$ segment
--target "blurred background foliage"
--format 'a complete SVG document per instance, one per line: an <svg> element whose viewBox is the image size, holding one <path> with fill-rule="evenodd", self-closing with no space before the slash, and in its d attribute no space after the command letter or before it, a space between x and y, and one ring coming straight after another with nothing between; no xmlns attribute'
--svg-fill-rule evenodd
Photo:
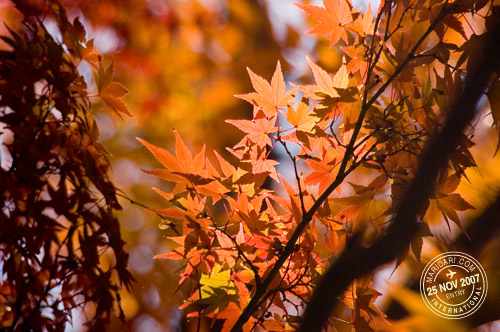
<svg viewBox="0 0 500 332"><path fill-rule="evenodd" d="M232 95L252 90L246 67L267 79L271 77L278 59L284 67L286 81L308 83L312 81L305 59L306 54L332 73L341 65L342 57L339 50L329 48L328 41L304 34L312 25L293 3L302 1L279 0L62 0L70 18L78 16L108 64L114 59L116 68L115 79L125 85L131 92L125 100L135 118L121 121L108 114L99 100L95 100L94 108L101 133L101 143L111 152L113 182L122 192L121 203L124 209L119 217L126 246L130 254L130 268L137 280L132 292L122 291L122 300L127 322L114 321L110 330L149 331L196 331L199 323L201 331L209 331L208 322L189 321L178 308L184 299L183 290L177 290L179 276L175 262L153 260L153 256L167 251L169 243L162 238L169 230L159 226L163 220L143 207L160 208L162 203L151 187L157 186L166 191L165 184L141 172L141 168L150 169L158 166L146 149L140 146L134 137L140 137L156 145L168 148L173 146L173 128L177 129L196 152L205 143L209 151L215 149L222 153L241 138L241 134L224 119L251 118L251 106ZM459 189L462 196L477 208L464 217L472 221L493 198L499 186L500 157L492 159L495 149L495 136L487 104L484 100L481 116L476 120L481 122L473 150L478 168L468 171L469 183L464 182ZM450 242L460 233L458 228L447 229L440 215L431 211L428 217L434 234ZM1 0L0 5L0 20L14 30L20 29L20 14L9 1ZM490 271L500 271L494 245L489 245L478 259L487 262ZM403 265L393 277L394 283L408 275L412 267ZM85 314L75 315L72 331L82 331ZM90 80L92 76L90 66L82 62L78 70ZM437 249L424 246L423 257L434 257ZM377 279L386 280L393 266ZM341 324L336 328L349 330L348 324ZM366 7L366 1L354 1L357 5ZM9 35L3 23L0 34ZM50 32L52 24L48 19L45 23ZM29 4L37 0L23 0Z"/></svg>

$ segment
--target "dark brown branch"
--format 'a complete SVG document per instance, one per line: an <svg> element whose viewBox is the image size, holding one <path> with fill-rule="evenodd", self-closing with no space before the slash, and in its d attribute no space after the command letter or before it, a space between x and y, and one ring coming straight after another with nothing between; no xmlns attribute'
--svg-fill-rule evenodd
<svg viewBox="0 0 500 332"><path fill-rule="evenodd" d="M494 48L500 41L500 35L497 31L489 33L489 41L484 50L478 52L477 58L482 57L482 61L470 59L474 67L470 72L463 91L454 101L450 107L447 120L442 131L431 139L427 145L422 155L417 173L400 202L395 216L385 235L381 237L370 247L364 248L353 242L349 244L344 252L325 274L317 287L303 316L303 322L297 332L319 332L327 321L334 306L333 299L340 295L352 281L359 277L371 272L382 265L393 261L409 244L416 231L417 218L430 194L440 171L447 166L450 153L455 149L462 133L474 116L477 102L481 96L492 74L494 65L498 63L498 51Z"/></svg>

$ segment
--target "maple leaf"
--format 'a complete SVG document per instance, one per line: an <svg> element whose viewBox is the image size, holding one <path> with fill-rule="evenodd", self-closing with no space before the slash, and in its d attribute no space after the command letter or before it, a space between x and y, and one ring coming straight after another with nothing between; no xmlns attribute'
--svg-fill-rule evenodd
<svg viewBox="0 0 500 332"><path fill-rule="evenodd" d="M223 232L219 230L217 230L215 231L217 239L221 248L225 249L229 249L234 248L234 244L232 240L230 239L228 235Z"/></svg>
<svg viewBox="0 0 500 332"><path fill-rule="evenodd" d="M233 125L247 134L242 141L238 146L248 139L253 143L260 147L264 147L267 145L271 146L272 142L269 135L277 131L278 128L275 126L276 120L276 116L272 116L271 118L262 118L251 120L226 120L226 122Z"/></svg>
<svg viewBox="0 0 500 332"><path fill-rule="evenodd" d="M277 66L270 83L266 80L258 75L248 68L247 69L253 86L256 92L235 95L235 97L245 100L254 105L258 106L255 112L261 110L266 116L271 117L276 115L279 108L285 108L290 105L294 95L294 90L286 92L286 84L283 75L280 62L278 61Z"/></svg>
<svg viewBox="0 0 500 332"><path fill-rule="evenodd" d="M216 156L219 162L221 171L220 173L222 177L229 178L233 176L236 172L236 168L232 165L226 160L216 151L213 152Z"/></svg>
<svg viewBox="0 0 500 332"><path fill-rule="evenodd" d="M252 172L253 174L266 173L270 173L270 176L277 182L279 182L275 166L279 164L280 163L276 161L271 159L263 158L252 162Z"/></svg>
<svg viewBox="0 0 500 332"><path fill-rule="evenodd" d="M363 45L351 45L347 46L340 46L341 50L351 59L348 63L346 68L350 73L354 73L359 71L362 76L364 82L366 79L366 74L368 66L367 60L365 58L366 50Z"/></svg>
<svg viewBox="0 0 500 332"><path fill-rule="evenodd" d="M470 209L476 209L458 194L454 193L455 194L443 195L439 195L436 198L436 203L437 207L442 213L449 228L450 228L449 219L459 226L462 231L467 235L461 224L457 211L464 211Z"/></svg>
<svg viewBox="0 0 500 332"><path fill-rule="evenodd" d="M124 114L132 118L134 117L132 113L131 114L129 110L123 99L129 92L122 84L113 81L114 75L114 62L112 62L108 68L104 69L102 62L99 64L99 68L96 74L96 81L99 93L99 95L106 106L117 114L119 115Z"/></svg>
<svg viewBox="0 0 500 332"><path fill-rule="evenodd" d="M273 199L285 210L290 212L296 222L300 221L302 217L302 212L300 208L300 201L298 196L292 186L286 181L284 177L280 173L280 179L283 184L288 195L288 200L281 197L274 197Z"/></svg>
<svg viewBox="0 0 500 332"><path fill-rule="evenodd" d="M174 130L174 133L176 141L176 158L167 150L160 148L149 143L140 138L135 138L147 148L166 169L160 170L143 170L144 172L170 181L177 182L188 180L188 183L191 183L199 185L205 185L213 181L214 170L210 171L207 167L207 164L205 152L205 146L194 158L188 147L182 140L178 132Z"/></svg>
<svg viewBox="0 0 500 332"><path fill-rule="evenodd" d="M345 58L343 58L343 63L335 75L331 75L307 57L305 57L313 73L316 85L297 86L300 90L304 92L304 97L314 99L318 99L318 92L326 94L333 98L341 97L336 89L347 89L349 82L349 74L345 62Z"/></svg>
<svg viewBox="0 0 500 332"><path fill-rule="evenodd" d="M259 233L266 229L266 222L260 219L261 216L249 202L246 194L240 194L238 198L238 205L236 211L238 215L244 223L245 230L250 234Z"/></svg>
<svg viewBox="0 0 500 332"><path fill-rule="evenodd" d="M231 279L231 270L221 270L220 265L217 265L211 272L210 274L202 274L199 282L202 285L201 290L201 298L204 299L211 297L218 297L219 292L216 290L221 290L224 295L236 295L236 289ZM218 300L222 302L225 296L223 298Z"/></svg>
<svg viewBox="0 0 500 332"><path fill-rule="evenodd" d="M299 131L310 132L315 125L318 118L313 115L312 112L309 112L309 106L304 103L300 103L295 111L292 107L289 107L287 114L287 121Z"/></svg>
<svg viewBox="0 0 500 332"><path fill-rule="evenodd" d="M327 72L312 61L311 61L309 57L305 57L308 63L311 68L316 83L321 92L323 92L333 97L339 97L339 95L334 88L333 79L328 72Z"/></svg>
<svg viewBox="0 0 500 332"><path fill-rule="evenodd" d="M377 298L383 294L370 287L372 283L369 278L365 276L357 280L355 284L355 298L352 315L353 321L353 325L357 331L373 331L377 328L376 322L372 317L378 317L384 320L387 316L377 308L374 303Z"/></svg>
<svg viewBox="0 0 500 332"><path fill-rule="evenodd" d="M334 46L341 38L347 43L347 34L344 26L352 21L351 8L350 4L345 0L323 0L324 8L312 5L294 4L298 7L305 11L310 16L319 23L311 29L308 33L330 37L330 47Z"/></svg>
<svg viewBox="0 0 500 332"><path fill-rule="evenodd" d="M339 163L337 159L338 155L336 149L331 149L326 152L319 161L312 159L307 159L306 162L313 171L306 177L305 182L308 185L315 185L319 184L319 189L322 193L328 186L334 180L336 176L335 168Z"/></svg>
<svg viewBox="0 0 500 332"><path fill-rule="evenodd" d="M340 210L339 214L345 215L348 220L355 220L360 222L371 221L379 230L381 229L380 224L375 222L388 208L388 204L381 200L376 199L376 194L386 183L387 179L384 174L375 178L367 187L350 183L351 187L355 190L356 194L351 196L338 198L330 198L330 209L335 212Z"/></svg>
<svg viewBox="0 0 500 332"><path fill-rule="evenodd" d="M370 1L368 7L366 11L362 16L361 14L347 27L359 35L363 37L374 33L374 23L373 14Z"/></svg>

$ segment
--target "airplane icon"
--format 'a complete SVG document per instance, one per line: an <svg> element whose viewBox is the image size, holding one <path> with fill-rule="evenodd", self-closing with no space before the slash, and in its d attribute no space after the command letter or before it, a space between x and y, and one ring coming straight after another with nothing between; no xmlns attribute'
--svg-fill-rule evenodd
<svg viewBox="0 0 500 332"><path fill-rule="evenodd" d="M456 272L454 272L449 269L448 268L449 273L446 273L446 277L447 275L450 279L451 280Z"/></svg>

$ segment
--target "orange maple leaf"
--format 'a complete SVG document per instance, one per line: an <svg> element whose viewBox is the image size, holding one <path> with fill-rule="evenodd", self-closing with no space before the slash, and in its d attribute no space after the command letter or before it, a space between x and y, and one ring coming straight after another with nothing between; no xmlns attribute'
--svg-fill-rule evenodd
<svg viewBox="0 0 500 332"><path fill-rule="evenodd" d="M265 172L270 173L270 175L275 181L279 182L275 166L279 164L279 162L275 161L275 160L263 158L264 159L259 159L253 162L252 163L252 174L267 173Z"/></svg>
<svg viewBox="0 0 500 332"><path fill-rule="evenodd" d="M251 120L226 120L226 122L235 126L247 134L243 139L242 142L237 145L238 146L242 145L247 139L258 146L263 147L267 145L273 145L269 134L276 132L278 128L275 126L276 120L276 116L274 116L270 118L263 118Z"/></svg>
<svg viewBox="0 0 500 332"><path fill-rule="evenodd" d="M311 159L307 159L306 162L313 172L306 176L305 181L306 185L315 185L319 184L319 191L322 192L327 188L329 184L333 182L337 174L335 169L338 164L337 155L337 151L334 149L330 149L327 153L323 155L320 161L318 161Z"/></svg>
<svg viewBox="0 0 500 332"><path fill-rule="evenodd" d="M280 63L278 60L277 66L270 83L266 80L247 68L253 86L256 92L235 95L235 97L245 100L254 105L258 106L256 112L260 109L267 117L276 115L278 108L285 108L290 105L293 98L294 92L293 90L286 92L286 83L285 83Z"/></svg>
<svg viewBox="0 0 500 332"><path fill-rule="evenodd" d="M309 57L305 57L313 73L313 75L317 85L317 88L322 92L326 93L332 97L339 97L339 95L335 89L333 79L331 75L312 61Z"/></svg>
<svg viewBox="0 0 500 332"><path fill-rule="evenodd" d="M318 100L323 99L316 94L319 92L327 94L331 97L336 98L340 97L336 89L346 89L349 85L349 74L345 62L345 58L343 58L342 64L338 71L333 75L332 75L323 69L307 57L305 57L313 73L316 85L299 85L291 84L305 93L303 97Z"/></svg>
<svg viewBox="0 0 500 332"><path fill-rule="evenodd" d="M330 37L330 47L336 44L341 38L347 43L347 34L344 26L352 21L351 8L349 4L346 0L323 0L324 8L312 5L294 4L298 7L305 11L310 16L319 23L311 29L308 33Z"/></svg>
<svg viewBox="0 0 500 332"><path fill-rule="evenodd" d="M287 121L298 130L302 131L307 132L311 131L315 124L318 119L308 109L308 105L304 103L300 103L296 110L289 108L287 115Z"/></svg>
<svg viewBox="0 0 500 332"><path fill-rule="evenodd" d="M364 37L366 36L374 33L374 26L375 26L373 14L372 10L371 5L372 4L368 3L368 7L366 11L363 15L359 15L356 19L349 27L349 29L350 29L359 35Z"/></svg>
<svg viewBox="0 0 500 332"><path fill-rule="evenodd" d="M136 139L143 144L162 164L167 169L147 170L143 170L144 172L164 179L169 181L178 182L185 182L185 180L191 183L202 185L209 183L213 180L214 172L207 168L207 160L205 152L205 146L194 158L188 147L182 140L177 131L174 131L176 142L176 158L169 151L153 145L139 138Z"/></svg>

